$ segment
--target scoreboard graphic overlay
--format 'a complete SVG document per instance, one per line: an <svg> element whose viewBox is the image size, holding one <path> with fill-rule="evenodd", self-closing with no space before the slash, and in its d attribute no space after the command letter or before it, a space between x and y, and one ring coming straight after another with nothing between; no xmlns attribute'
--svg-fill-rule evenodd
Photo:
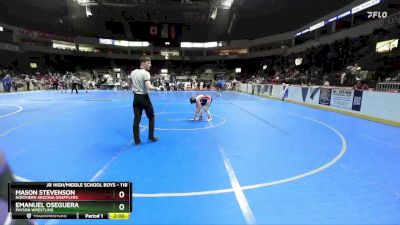
<svg viewBox="0 0 400 225"><path fill-rule="evenodd" d="M132 190L132 182L11 182L8 186L9 192L8 205L8 209L11 214L13 219L128 219L132 210L132 200L131 196Z"/></svg>

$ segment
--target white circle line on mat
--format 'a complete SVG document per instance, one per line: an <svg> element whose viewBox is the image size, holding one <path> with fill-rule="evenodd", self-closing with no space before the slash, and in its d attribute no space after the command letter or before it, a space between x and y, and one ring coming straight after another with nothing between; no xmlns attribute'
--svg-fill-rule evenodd
<svg viewBox="0 0 400 225"><path fill-rule="evenodd" d="M318 173L330 167L342 158L346 151L347 147L347 142L344 136L335 128L321 121L300 115L292 113L286 113L289 115L295 116L309 120L324 126L328 128L338 135L340 139L342 144L340 152L330 161L321 166L317 168L301 174L277 180L251 185L242 186L241 189L244 190L256 189L295 181ZM202 191L192 192L186 192L164 193L132 193L132 197L152 198L165 197L185 197L196 196L211 195L229 193L235 191L231 188L227 189L222 189ZM14 175L14 179L27 182L31 180Z"/></svg>
<svg viewBox="0 0 400 225"><path fill-rule="evenodd" d="M213 117L217 117L222 119L222 121L220 123L213 125L205 127L197 128L157 128L156 126L155 130L166 131L193 131L200 130L209 129L221 126L225 124L226 123L226 119L224 117L214 114L213 113ZM161 113L156 113L156 115L165 114L181 114L194 113L192 112L163 112ZM141 126L139 127L148 128L148 126L139 125ZM192 121L195 122L199 122L197 121ZM144 117L145 115L141 116Z"/></svg>
<svg viewBox="0 0 400 225"><path fill-rule="evenodd" d="M3 115L0 115L0 118L6 117L11 115L16 114L22 111L23 109L23 107L18 105L8 104L0 104L0 106L11 106L16 107L19 109L15 111L14 112Z"/></svg>

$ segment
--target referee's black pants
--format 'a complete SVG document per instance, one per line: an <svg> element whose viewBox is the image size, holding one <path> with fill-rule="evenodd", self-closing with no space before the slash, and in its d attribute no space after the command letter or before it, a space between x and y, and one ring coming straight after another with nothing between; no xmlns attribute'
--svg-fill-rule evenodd
<svg viewBox="0 0 400 225"><path fill-rule="evenodd" d="M140 142L140 134L139 127L142 115L142 111L145 110L145 112L149 120L149 139L153 139L154 137L155 118L154 111L150 98L148 94L135 94L134 97L133 105L134 117L133 130L135 144L136 143Z"/></svg>

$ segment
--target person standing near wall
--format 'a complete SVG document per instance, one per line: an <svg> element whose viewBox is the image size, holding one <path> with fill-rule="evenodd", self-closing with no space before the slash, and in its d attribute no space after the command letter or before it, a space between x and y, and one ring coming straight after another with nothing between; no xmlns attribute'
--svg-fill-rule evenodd
<svg viewBox="0 0 400 225"><path fill-rule="evenodd" d="M5 92L10 92L11 86L11 79L9 74L7 74L2 80L4 91Z"/></svg>
<svg viewBox="0 0 400 225"><path fill-rule="evenodd" d="M72 75L72 77L70 79L72 85L71 90L71 95L75 89L76 93L77 95L78 93L78 89L77 89L80 82L79 78L78 78L74 75Z"/></svg>
<svg viewBox="0 0 400 225"><path fill-rule="evenodd" d="M26 90L29 91L30 91L30 86L31 78L30 80L29 75L26 75L25 80L26 86Z"/></svg>

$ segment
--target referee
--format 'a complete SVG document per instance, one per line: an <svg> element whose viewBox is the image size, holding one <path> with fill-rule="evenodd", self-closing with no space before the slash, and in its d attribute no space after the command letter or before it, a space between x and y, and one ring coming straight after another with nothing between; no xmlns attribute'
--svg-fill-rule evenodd
<svg viewBox="0 0 400 225"><path fill-rule="evenodd" d="M149 135L148 137L151 142L155 142L159 140L154 135L155 119L154 110L150 99L148 94L148 90L153 90L157 89L150 83L150 74L148 71L151 66L151 61L150 57L146 56L142 56L140 59L140 69L137 69L131 72L130 76L132 81L132 88L134 95L133 107L134 113L134 117L133 130L135 145L139 145L141 142L140 138L139 125L141 120L142 112L144 109L149 120Z"/></svg>

